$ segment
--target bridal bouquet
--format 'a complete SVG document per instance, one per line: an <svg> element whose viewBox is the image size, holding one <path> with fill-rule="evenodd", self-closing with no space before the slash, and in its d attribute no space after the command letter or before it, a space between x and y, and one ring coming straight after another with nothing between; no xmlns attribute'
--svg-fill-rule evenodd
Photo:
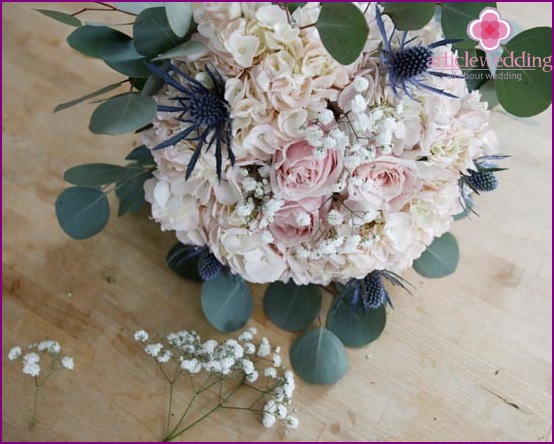
<svg viewBox="0 0 554 444"><path fill-rule="evenodd" d="M125 79L58 107L57 111L128 85L131 90L103 100L91 116L90 131L102 134L137 133L143 143L127 156L128 165L88 164L67 170L64 178L74 186L62 192L55 205L59 222L66 234L79 240L97 234L107 223L110 210L107 194L113 190L119 199L119 215L139 210L146 200L161 229L173 231L179 241L168 254L167 264L185 278L202 281L201 305L208 322L223 333L242 328L251 316L252 298L246 282L269 283L263 304L268 317L281 328L301 332L289 350L292 368L308 383L333 383L342 377L348 366L343 345L358 347L376 339L385 326L387 304L393 306L385 282L412 291L400 274L413 265L417 272L429 278L446 276L456 269L459 245L448 231L454 219L472 214L474 195L496 189L499 154L496 136L488 121L489 107L499 104L516 116L536 114L551 104L535 86L551 88L546 69L530 72L535 82L520 82L507 78L476 80L468 75L474 66L452 66L445 62L465 52L479 60L484 54L465 33L471 19L478 22L480 10L495 3L452 4L448 3L245 3L101 3L71 15L50 11L42 13L77 27L68 38L69 46L88 56L101 59ZM499 51L529 51L549 64L550 27L527 30L505 42ZM107 24L82 23L78 15L97 9L133 17L132 37ZM335 298L324 323L320 319L322 288Z"/></svg>

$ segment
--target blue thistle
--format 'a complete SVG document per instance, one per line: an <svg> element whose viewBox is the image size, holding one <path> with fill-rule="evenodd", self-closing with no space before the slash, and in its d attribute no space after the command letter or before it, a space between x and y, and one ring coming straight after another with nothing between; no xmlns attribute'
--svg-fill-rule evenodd
<svg viewBox="0 0 554 444"><path fill-rule="evenodd" d="M347 288L351 290L352 298L350 302L352 311L361 305L366 313L370 309L376 309L386 303L393 307L390 297L383 283L383 277L395 286L399 286L410 293L408 286L412 286L408 282L398 275L392 272L385 270L375 270L361 279L351 279L347 284Z"/></svg>
<svg viewBox="0 0 554 444"><path fill-rule="evenodd" d="M454 98L458 97L441 89L430 86L422 82L422 77L426 74L432 75L438 77L452 77L463 78L461 76L429 70L428 62L434 48L461 41L463 39L444 39L426 46L420 44L415 46L406 46L415 39L415 37L407 41L407 31L403 31L399 49L393 50L391 44L396 28L392 32L389 38L386 33L381 13L377 6L376 11L377 25L382 36L385 47L381 49L382 53L381 58L382 62L386 67L389 81L395 95L397 95L400 87L411 99L416 100L408 90L408 86L420 87L439 94Z"/></svg>
<svg viewBox="0 0 554 444"><path fill-rule="evenodd" d="M186 170L186 179L188 179L193 171L203 147L208 151L215 142L215 150L217 177L221 182L222 170L222 148L226 147L228 158L233 166L235 162L235 157L231 147L231 122L229 106L224 97L225 89L225 82L217 70L206 67L205 71L214 84L214 89L208 89L195 79L185 73L172 64L169 64L169 72L164 71L152 63L146 63L147 67L167 84L177 90L179 94L172 99L176 102L173 106L159 105L158 111L178 114L176 119L189 125L186 129L157 145L152 149L157 150L172 146L183 140L197 142L196 147ZM185 80L182 84L170 75L172 71Z"/></svg>
<svg viewBox="0 0 554 444"><path fill-rule="evenodd" d="M201 278L206 281L209 281L215 278L223 270L223 266L213 254L206 248L201 254L199 259L198 266L198 271Z"/></svg>
<svg viewBox="0 0 554 444"><path fill-rule="evenodd" d="M505 155L491 155L487 156L482 156L474 161L476 169L469 171L469 174L462 174L460 181L461 196L464 196L464 185L468 187L479 196L479 192L487 192L495 190L498 185L498 180L494 173L497 172L506 170L506 168L499 168L492 162L495 160L501 160L510 156Z"/></svg>

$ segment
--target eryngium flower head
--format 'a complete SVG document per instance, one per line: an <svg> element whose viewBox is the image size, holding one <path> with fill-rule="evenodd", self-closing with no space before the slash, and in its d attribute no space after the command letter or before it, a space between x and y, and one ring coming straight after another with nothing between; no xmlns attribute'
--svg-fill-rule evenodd
<svg viewBox="0 0 554 444"><path fill-rule="evenodd" d="M213 89L208 89L198 81L171 64L168 73L153 64L147 64L148 68L168 85L177 90L178 94L172 98L175 102L173 106L158 105L158 111L178 114L176 119L188 125L184 130L154 147L153 150L162 149L174 145L183 140L196 142L196 147L187 167L185 179L189 178L197 162L202 149L206 145L206 152L215 144L216 169L219 181L221 181L222 171L222 148L226 147L228 158L233 166L236 159L231 148L231 122L229 106L224 97L225 87L225 82L217 70L206 67L205 70L214 85ZM175 72L184 82L180 82L169 74Z"/></svg>
<svg viewBox="0 0 554 444"><path fill-rule="evenodd" d="M381 60L385 66L387 71L389 82L396 96L400 87L410 98L416 100L409 92L408 87L410 86L423 88L436 93L450 97L456 98L457 96L440 89L421 83L425 74L429 74L438 77L462 77L453 74L431 71L428 64L434 48L461 41L463 39L444 39L426 46L422 45L406 46L415 39L415 37L407 41L407 31L403 32L399 49L393 49L391 44L395 33L395 28L389 37L387 36L379 7L376 7L376 16L377 24L383 39L384 45L382 49Z"/></svg>

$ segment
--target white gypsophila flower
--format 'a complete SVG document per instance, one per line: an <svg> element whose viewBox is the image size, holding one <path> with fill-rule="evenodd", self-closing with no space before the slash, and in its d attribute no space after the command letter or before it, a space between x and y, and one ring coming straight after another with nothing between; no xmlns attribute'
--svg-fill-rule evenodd
<svg viewBox="0 0 554 444"><path fill-rule="evenodd" d="M237 341L233 339L229 339L224 343L233 350L233 356L235 359L239 359L243 357L244 353L244 349L243 348Z"/></svg>
<svg viewBox="0 0 554 444"><path fill-rule="evenodd" d="M262 240L266 243L271 243L274 241L274 237L270 231L268 230L263 230L262 233Z"/></svg>
<svg viewBox="0 0 554 444"><path fill-rule="evenodd" d="M323 137L323 148L327 150L337 148L338 145L337 140L330 135L328 135Z"/></svg>
<svg viewBox="0 0 554 444"><path fill-rule="evenodd" d="M306 129L305 134L306 141L315 148L322 146L323 142L322 141L324 134L322 130L317 126L311 126Z"/></svg>
<svg viewBox="0 0 554 444"><path fill-rule="evenodd" d="M263 411L266 413L276 413L277 411L277 403L272 399L270 399L264 406Z"/></svg>
<svg viewBox="0 0 554 444"><path fill-rule="evenodd" d="M281 366L282 360L280 355L276 353L272 355L273 366L276 367L277 367Z"/></svg>
<svg viewBox="0 0 554 444"><path fill-rule="evenodd" d="M245 331L239 335L238 340L241 342L245 342L250 341L252 340L254 336L251 331L247 330Z"/></svg>
<svg viewBox="0 0 554 444"><path fill-rule="evenodd" d="M280 346L276 346L274 349L274 353L279 353L281 352L281 348Z"/></svg>
<svg viewBox="0 0 554 444"><path fill-rule="evenodd" d="M185 359L181 361L180 365L181 369L182 369L189 372L189 373L193 374L197 373L201 371L202 367L198 359L194 358L192 359Z"/></svg>
<svg viewBox="0 0 554 444"><path fill-rule="evenodd" d="M163 349L163 345L160 343L156 343L154 344L150 344L145 347L145 352L149 355L153 357L157 357Z"/></svg>
<svg viewBox="0 0 554 444"><path fill-rule="evenodd" d="M299 420L295 417L290 415L286 417L285 422L285 427L289 429L295 429L297 428L299 424Z"/></svg>
<svg viewBox="0 0 554 444"><path fill-rule="evenodd" d="M363 113L367 108L367 103L363 96L362 96L358 94L352 99L351 104L352 112L359 114Z"/></svg>
<svg viewBox="0 0 554 444"><path fill-rule="evenodd" d="M21 347L16 346L11 348L7 355L9 360L12 361L20 357L22 353L22 351Z"/></svg>
<svg viewBox="0 0 554 444"><path fill-rule="evenodd" d="M277 369L273 367L267 367L264 371L264 375L268 378L272 378L276 379L278 376Z"/></svg>
<svg viewBox="0 0 554 444"><path fill-rule="evenodd" d="M299 226L306 227L310 225L311 223L311 216L306 212L301 212L296 215L296 222Z"/></svg>
<svg viewBox="0 0 554 444"><path fill-rule="evenodd" d="M327 157L327 150L322 146L320 147L318 147L314 148L313 155L314 158L317 159L323 159Z"/></svg>
<svg viewBox="0 0 554 444"><path fill-rule="evenodd" d="M256 352L256 348L255 345L249 342L243 344L244 353L248 355L251 355L255 353Z"/></svg>
<svg viewBox="0 0 554 444"><path fill-rule="evenodd" d="M271 350L270 344L267 338L266 337L262 337L262 338L259 345L257 355L260 357L266 357L270 354Z"/></svg>
<svg viewBox="0 0 554 444"><path fill-rule="evenodd" d="M318 119L321 124L326 125L327 125L331 123L336 119L334 119L334 115L332 111L328 109L323 109L319 114Z"/></svg>
<svg viewBox="0 0 554 444"><path fill-rule="evenodd" d="M149 337L149 334L144 330L140 330L134 333L134 340L138 342L144 342L148 341Z"/></svg>
<svg viewBox="0 0 554 444"><path fill-rule="evenodd" d="M271 167L267 165L261 166L263 167L258 168L258 174L261 176L259 177L265 178L269 177L271 171Z"/></svg>
<svg viewBox="0 0 554 444"><path fill-rule="evenodd" d="M242 368L245 374L247 375L253 373L255 369L254 364L251 360L246 359L242 359L241 362Z"/></svg>
<svg viewBox="0 0 554 444"><path fill-rule="evenodd" d="M65 369L72 370L74 369L74 361L73 357L67 356L66 356L62 358L61 363L61 364Z"/></svg>
<svg viewBox="0 0 554 444"><path fill-rule="evenodd" d="M246 380L250 383L254 383L259 377L259 372L256 370L253 371L253 372L246 375Z"/></svg>
<svg viewBox="0 0 554 444"><path fill-rule="evenodd" d="M23 362L27 364L36 364L40 361L40 357L37 353L31 352L32 353L27 353L23 358Z"/></svg>
<svg viewBox="0 0 554 444"><path fill-rule="evenodd" d="M330 210L327 216L327 220L330 225L335 226L341 225L343 223L344 219L342 214L336 210L332 209L334 210Z"/></svg>
<svg viewBox="0 0 554 444"><path fill-rule="evenodd" d="M250 192L255 190L258 184L258 183L254 178L250 177L246 177L242 183L242 185L245 191Z"/></svg>
<svg viewBox="0 0 554 444"><path fill-rule="evenodd" d="M355 91L359 93L365 92L368 88L369 87L369 83L367 79L363 77L359 76L355 77L355 78L353 83Z"/></svg>
<svg viewBox="0 0 554 444"><path fill-rule="evenodd" d="M217 341L213 340L208 340L202 344L202 348L204 352L209 354L213 353L216 348L218 345Z"/></svg>
<svg viewBox="0 0 554 444"><path fill-rule="evenodd" d="M277 409L276 413L277 419L283 420L286 418L287 414L287 410L285 406L281 403L277 403Z"/></svg>
<svg viewBox="0 0 554 444"><path fill-rule="evenodd" d="M22 370L24 374L27 374L33 377L35 377L39 376L40 372L41 369L39 364L37 363L24 363L23 370Z"/></svg>
<svg viewBox="0 0 554 444"><path fill-rule="evenodd" d="M250 198L248 201L241 204L237 205L236 210L237 214L242 217L246 217L250 216L253 211L255 207L254 203Z"/></svg>
<svg viewBox="0 0 554 444"><path fill-rule="evenodd" d="M171 351L169 350L163 350L157 357L157 361L160 363L166 363L171 359L172 355Z"/></svg>
<svg viewBox="0 0 554 444"><path fill-rule="evenodd" d="M276 420L275 416L271 413L264 413L263 417L262 422L264 428L270 428L275 424Z"/></svg>
<svg viewBox="0 0 554 444"><path fill-rule="evenodd" d="M60 344L57 342L49 340L45 341L43 341L39 343L37 349L40 351L48 351L51 353L59 353L61 350Z"/></svg>

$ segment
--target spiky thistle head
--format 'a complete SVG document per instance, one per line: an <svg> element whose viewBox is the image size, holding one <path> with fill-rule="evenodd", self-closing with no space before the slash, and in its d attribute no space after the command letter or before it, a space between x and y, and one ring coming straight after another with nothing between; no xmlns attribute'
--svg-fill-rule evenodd
<svg viewBox="0 0 554 444"><path fill-rule="evenodd" d="M213 84L213 88L209 89L198 81L171 64L167 72L153 64L147 63L148 68L168 85L178 91L177 95L172 98L174 104L170 106L164 105L158 105L158 111L177 114L176 119L185 124L186 128L175 135L155 146L154 150L162 149L184 141L197 143L186 170L186 180L190 177L204 146L207 152L215 144L216 169L218 180L221 181L223 160L222 150L225 145L228 157L233 166L236 159L231 148L231 122L229 105L224 97L225 89L225 82L217 70L206 67L205 71ZM169 73L174 72L183 81L178 81Z"/></svg>
<svg viewBox="0 0 554 444"><path fill-rule="evenodd" d="M351 309L354 310L359 306L363 307L365 313L370 309L376 309L386 303L392 307L392 302L386 289L383 282L383 278L390 282L392 285L401 287L410 293L409 287L412 285L398 275L388 270L375 270L361 279L352 279L347 283L347 287L352 296L350 301Z"/></svg>
<svg viewBox="0 0 554 444"><path fill-rule="evenodd" d="M198 263L198 271L201 278L206 281L209 281L217 277L224 267L214 255L206 248L201 254Z"/></svg>

